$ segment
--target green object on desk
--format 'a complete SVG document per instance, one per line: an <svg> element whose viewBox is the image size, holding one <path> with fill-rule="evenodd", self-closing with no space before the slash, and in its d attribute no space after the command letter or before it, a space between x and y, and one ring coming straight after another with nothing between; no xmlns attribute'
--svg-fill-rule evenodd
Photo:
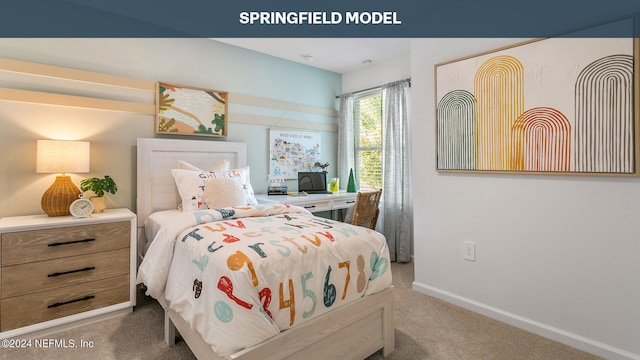
<svg viewBox="0 0 640 360"><path fill-rule="evenodd" d="M347 187L347 192L352 192L352 193L357 191L356 189L354 176L353 171L353 170L351 167Z"/></svg>

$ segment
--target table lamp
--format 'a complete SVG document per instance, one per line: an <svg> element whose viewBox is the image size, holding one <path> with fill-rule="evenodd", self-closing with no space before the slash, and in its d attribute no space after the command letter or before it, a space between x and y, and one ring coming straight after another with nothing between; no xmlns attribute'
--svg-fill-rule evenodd
<svg viewBox="0 0 640 360"><path fill-rule="evenodd" d="M90 155L90 143L85 141L47 140L37 140L37 148L36 173L61 173L50 187L44 193L41 200L41 205L44 212L49 216L61 216L70 215L69 207L72 202L76 200L81 192L73 183L70 177L65 173L85 173L89 172Z"/></svg>

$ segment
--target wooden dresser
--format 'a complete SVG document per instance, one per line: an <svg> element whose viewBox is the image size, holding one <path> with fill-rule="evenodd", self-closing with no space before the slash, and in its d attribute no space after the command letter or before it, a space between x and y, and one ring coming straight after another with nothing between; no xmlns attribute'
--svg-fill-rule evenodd
<svg viewBox="0 0 640 360"><path fill-rule="evenodd" d="M135 305L136 239L136 215L128 209L109 209L102 213L94 214L87 218L74 218L70 216L51 217L41 215L0 218L0 338L4 338L33 333L46 333L90 322L132 310Z"/></svg>

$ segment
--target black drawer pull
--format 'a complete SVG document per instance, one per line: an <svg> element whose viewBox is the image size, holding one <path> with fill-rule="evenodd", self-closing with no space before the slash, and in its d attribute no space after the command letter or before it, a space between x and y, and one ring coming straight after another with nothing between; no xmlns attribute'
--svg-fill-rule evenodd
<svg viewBox="0 0 640 360"><path fill-rule="evenodd" d="M87 238L89 239L78 240L66 242L60 242L48 244L49 247L59 246L73 244L87 242L95 241L97 239L93 238Z"/></svg>
<svg viewBox="0 0 640 360"><path fill-rule="evenodd" d="M347 204L355 203L355 200L351 201L346 201Z"/></svg>
<svg viewBox="0 0 640 360"><path fill-rule="evenodd" d="M64 302L55 303L51 305L48 306L48 308L53 308L68 304L81 301L89 300L95 298L95 296L93 295L89 295L82 298L72 300Z"/></svg>
<svg viewBox="0 0 640 360"><path fill-rule="evenodd" d="M305 209L315 208L317 206L313 205L309 205L311 206L304 206Z"/></svg>
<svg viewBox="0 0 640 360"><path fill-rule="evenodd" d="M58 276L63 275L80 272L93 270L96 268L94 267L86 267L82 269L73 270L64 272L59 272L53 273L48 275L48 277L54 277Z"/></svg>

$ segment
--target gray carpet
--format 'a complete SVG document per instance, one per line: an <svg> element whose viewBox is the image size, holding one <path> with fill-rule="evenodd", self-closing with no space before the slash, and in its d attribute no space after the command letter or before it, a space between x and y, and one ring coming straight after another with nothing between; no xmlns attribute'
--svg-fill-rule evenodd
<svg viewBox="0 0 640 360"><path fill-rule="evenodd" d="M574 349L411 290L413 278L413 265L392 263L394 279L396 307L396 351L385 359L379 351L367 360L472 360L535 360L593 360L599 358ZM0 349L0 359L78 359L151 360L160 359L193 360L194 356L182 341L168 348L163 342L163 312L158 303L140 294L138 298L138 304L132 313L89 325L58 333L49 337L56 340L93 341L93 348Z"/></svg>

